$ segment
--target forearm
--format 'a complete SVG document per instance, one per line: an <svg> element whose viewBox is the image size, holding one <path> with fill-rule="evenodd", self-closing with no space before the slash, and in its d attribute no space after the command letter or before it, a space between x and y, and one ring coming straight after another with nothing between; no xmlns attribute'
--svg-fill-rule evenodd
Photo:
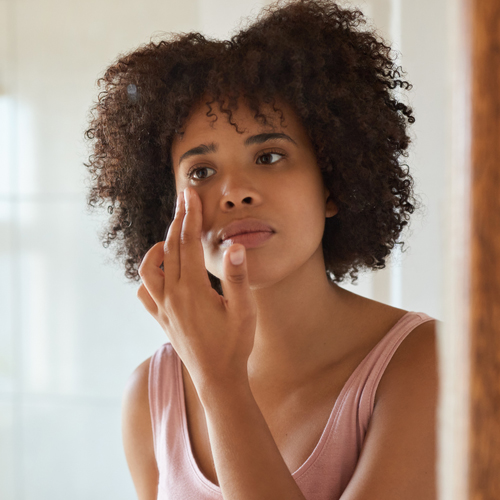
<svg viewBox="0 0 500 500"><path fill-rule="evenodd" d="M306 500L288 469L282 457L264 418L254 398L249 385L243 384L237 387L218 388L209 392L202 400L206 415L209 437L219 483L225 500Z"/></svg>

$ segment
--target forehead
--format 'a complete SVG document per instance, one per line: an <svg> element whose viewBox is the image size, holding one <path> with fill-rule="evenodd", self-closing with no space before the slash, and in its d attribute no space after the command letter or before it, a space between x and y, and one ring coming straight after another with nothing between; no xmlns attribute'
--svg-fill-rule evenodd
<svg viewBox="0 0 500 500"><path fill-rule="evenodd" d="M210 117L206 115L210 108L204 103L210 99L204 99L201 103L193 108L180 133L175 136L172 145L172 158L175 164L177 159L186 150L209 138L226 138L231 141L238 140L243 144L248 135L259 133L286 131L298 143L308 143L308 135L300 119L291 106L282 100L276 98L275 111L272 104L260 103L260 113L266 114L268 123L264 125L254 118L255 111L251 110L241 98L238 102L238 109L232 109L231 121L236 124L241 134L237 132L235 126L229 123L228 114L221 111L218 103L211 103ZM280 122L281 112L284 120Z"/></svg>

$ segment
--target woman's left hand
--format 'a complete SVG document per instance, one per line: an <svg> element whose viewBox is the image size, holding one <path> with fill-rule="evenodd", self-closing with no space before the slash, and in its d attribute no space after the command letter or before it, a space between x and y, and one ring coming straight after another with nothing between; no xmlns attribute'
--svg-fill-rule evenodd
<svg viewBox="0 0 500 500"><path fill-rule="evenodd" d="M211 286L205 266L201 237L202 221L202 202L195 190L187 188L178 198L175 217L170 226L166 241L155 244L146 254L139 268L139 274L143 282L136 294L148 311L159 322L188 371L199 394L214 384L248 382L247 362L253 348L256 324L256 305L249 286L245 246L234 243L223 255L223 298ZM232 264L229 256L243 252L243 261L238 265ZM163 261L164 271L159 267ZM187 198L185 204L183 193Z"/></svg>

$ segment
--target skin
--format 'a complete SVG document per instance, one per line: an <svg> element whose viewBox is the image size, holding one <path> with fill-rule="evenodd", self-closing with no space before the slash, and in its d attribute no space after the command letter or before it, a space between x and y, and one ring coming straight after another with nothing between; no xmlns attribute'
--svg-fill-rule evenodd
<svg viewBox="0 0 500 500"><path fill-rule="evenodd" d="M248 375L256 385L272 378L277 384L305 375L297 372L297 366L302 366L305 373L317 370L319 366L331 363L331 351L336 350L341 358L347 348L344 312L353 295L327 281L321 242L326 218L335 216L338 210L323 182L307 132L293 110L284 101L277 101L285 116L284 126L279 126L278 113L271 114L274 126L263 127L255 121L250 110L241 101L237 111L233 113L233 119L245 133L240 135L227 121L226 115L219 113L217 121L211 126L212 117L207 117L205 103L194 109L181 136L176 137L172 145L172 157L178 193L187 188L193 189L200 198L203 218L201 237L206 268L223 281L222 264L223 249L215 240L216 233L234 219L253 217L264 220L277 232L264 246L247 250L248 280L257 309L257 319L253 349L248 360ZM248 146L243 145L246 138L263 132L283 132L293 139L295 143L279 140ZM179 157L191 148L213 142L220 144L217 153L193 156L179 164ZM202 168L196 174L201 181L187 179L186 175L193 167ZM258 158L270 150L284 152L286 157L274 154Z"/></svg>
<svg viewBox="0 0 500 500"><path fill-rule="evenodd" d="M194 109L182 134L173 142L172 153L179 203L165 242L155 244L146 255L139 270L143 282L138 291L138 298L161 325L183 363L183 375L188 395L193 387L202 406L215 469L224 499L304 499L285 460L281 442L268 410L280 414L281 403L292 393L298 397L300 387L306 390L307 400L297 399L298 408L311 410L309 425L322 429L331 408L331 393L325 397L320 390L342 384L368 352L406 312L347 292L326 279L321 243L325 218L335 216L338 210L325 189L308 136L294 112L284 103L279 103L287 118L283 126L261 127L246 106L241 106L232 118L246 131L240 136L221 114L213 127L202 106ZM370 425L356 470L341 500L410 500L435 499L435 417L437 398L435 322L428 322L416 327L395 353L380 380ZM136 369L127 386L123 408L123 434L126 455L140 499L156 499L158 476L154 454L147 392L149 358ZM245 247L239 244L221 247L214 237L229 221L251 216L269 222L277 233L261 247L245 250L242 264L231 264L230 254ZM243 145L249 136L271 131L287 133L293 142L272 140L263 144ZM195 156L179 164L180 157L192 148L215 141L219 146L217 152ZM221 279L224 298L211 288L206 269ZM184 175L194 167L202 169L204 181L196 183ZM322 412L313 412L309 402L313 396L328 404ZM280 415L278 428L290 429L294 423L292 411L289 423L285 414ZM296 460L298 451L293 446L285 453ZM285 157L264 154L271 149L285 153ZM305 441L318 439L305 432Z"/></svg>

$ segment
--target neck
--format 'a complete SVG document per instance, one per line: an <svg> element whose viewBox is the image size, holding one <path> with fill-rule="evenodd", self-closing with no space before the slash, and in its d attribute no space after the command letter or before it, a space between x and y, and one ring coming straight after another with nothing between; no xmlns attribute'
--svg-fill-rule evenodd
<svg viewBox="0 0 500 500"><path fill-rule="evenodd" d="M254 289L253 293L257 304L257 323L253 350L248 361L249 377L254 380L291 381L295 379L304 378L305 374L316 372L324 365L331 362L333 353L337 349L340 356L347 343L340 333L346 331L346 310L355 295L330 282L326 275L322 250L320 247L317 252L298 270L281 281L264 288Z"/></svg>

